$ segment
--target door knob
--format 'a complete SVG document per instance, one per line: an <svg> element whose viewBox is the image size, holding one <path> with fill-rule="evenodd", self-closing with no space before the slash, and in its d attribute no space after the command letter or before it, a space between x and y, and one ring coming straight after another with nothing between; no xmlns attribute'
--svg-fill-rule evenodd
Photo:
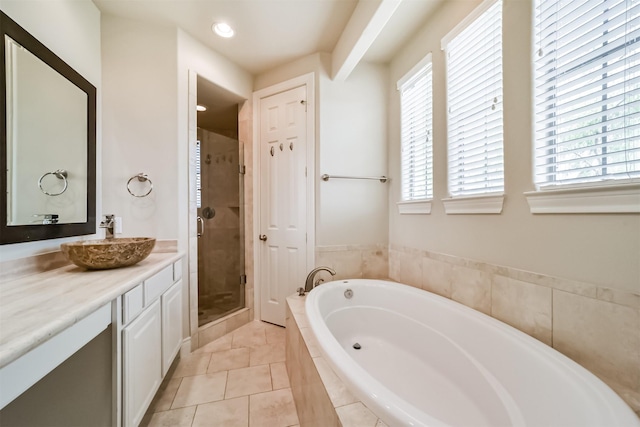
<svg viewBox="0 0 640 427"><path fill-rule="evenodd" d="M259 235L259 239L262 241L266 241L267 240L267 236L265 235Z"/></svg>

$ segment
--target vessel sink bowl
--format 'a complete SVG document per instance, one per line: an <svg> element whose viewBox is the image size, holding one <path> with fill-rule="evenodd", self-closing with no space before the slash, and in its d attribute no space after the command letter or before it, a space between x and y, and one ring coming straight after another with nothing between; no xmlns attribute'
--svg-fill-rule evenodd
<svg viewBox="0 0 640 427"><path fill-rule="evenodd" d="M150 253L155 245L155 238L139 237L131 238L120 238L80 241L60 244L61 251L67 259L77 266L92 270L110 269L124 267L133 265L145 259Z"/></svg>

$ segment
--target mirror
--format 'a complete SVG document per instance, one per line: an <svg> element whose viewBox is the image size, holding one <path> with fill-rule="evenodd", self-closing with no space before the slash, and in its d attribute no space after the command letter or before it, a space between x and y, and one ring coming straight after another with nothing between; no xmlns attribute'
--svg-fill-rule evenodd
<svg viewBox="0 0 640 427"><path fill-rule="evenodd" d="M0 244L23 242L95 233L96 93L95 87L16 23L0 11L0 31L2 35L0 50L3 61L0 71L1 92L0 111L2 126L0 161L5 167L6 174L2 174L1 189L4 197L0 197Z"/></svg>

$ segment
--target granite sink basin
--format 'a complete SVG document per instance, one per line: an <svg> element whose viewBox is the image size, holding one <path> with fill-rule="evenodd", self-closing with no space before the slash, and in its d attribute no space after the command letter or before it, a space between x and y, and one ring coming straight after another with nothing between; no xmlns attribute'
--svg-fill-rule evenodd
<svg viewBox="0 0 640 427"><path fill-rule="evenodd" d="M130 238L119 238L95 240L79 241L61 244L60 247L62 252L69 261L80 267L92 270L110 269L124 267L133 265L145 259L150 253L155 245L155 238L139 237L134 237Z"/></svg>

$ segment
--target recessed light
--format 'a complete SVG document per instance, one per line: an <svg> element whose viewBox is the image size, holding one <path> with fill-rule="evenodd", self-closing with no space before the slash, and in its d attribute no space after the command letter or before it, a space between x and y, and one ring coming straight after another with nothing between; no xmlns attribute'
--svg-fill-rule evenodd
<svg viewBox="0 0 640 427"><path fill-rule="evenodd" d="M207 107L203 105L197 105L196 110L200 112L203 112L207 110Z"/></svg>
<svg viewBox="0 0 640 427"><path fill-rule="evenodd" d="M225 38L229 38L233 36L234 35L234 31L228 24L221 22L213 24L212 28L215 33L220 36Z"/></svg>

